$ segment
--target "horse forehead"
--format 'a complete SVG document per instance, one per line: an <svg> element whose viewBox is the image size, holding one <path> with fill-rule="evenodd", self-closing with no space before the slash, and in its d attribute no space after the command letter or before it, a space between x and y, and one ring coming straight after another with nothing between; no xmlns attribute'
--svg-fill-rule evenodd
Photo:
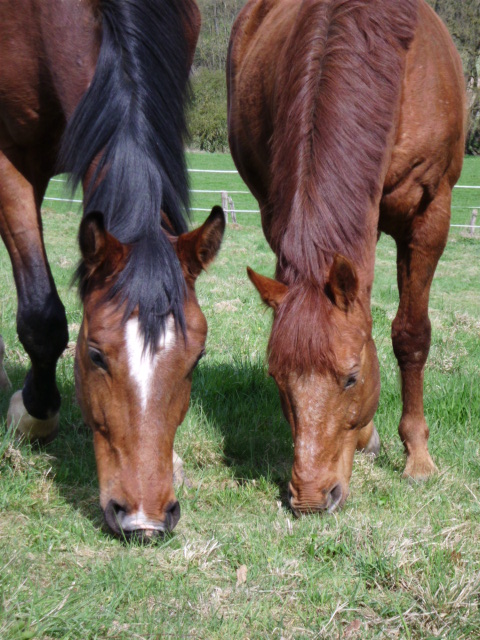
<svg viewBox="0 0 480 640"><path fill-rule="evenodd" d="M103 291L94 291L84 300L83 307L83 321L84 327L88 334L93 336L101 343L106 342L107 344L112 343L123 341L123 333L122 329L124 324L123 316L124 312L124 307L106 299Z"/></svg>
<svg viewBox="0 0 480 640"><path fill-rule="evenodd" d="M353 361L358 359L369 337L368 325L365 316L361 311L357 310L346 313L335 308L335 312L331 315L326 323L320 328L328 337L328 341L332 348L335 354L335 362L341 368L349 365L349 360L353 366ZM314 332L319 330L319 328L311 325L308 330Z"/></svg>
<svg viewBox="0 0 480 640"><path fill-rule="evenodd" d="M148 346L145 348L144 336L137 317L130 318L125 325L125 342L129 374L135 383L139 392L142 409L146 409L150 395L158 363L162 356L172 350L176 343L177 338L174 317L170 315L165 324L165 330L160 338L155 353Z"/></svg>
<svg viewBox="0 0 480 640"><path fill-rule="evenodd" d="M299 374L295 372L290 372L287 377L287 384L290 389L294 389L298 393L302 394L304 393L315 402L325 400L336 387L336 377L335 372L331 369L327 369L312 370L305 372Z"/></svg>
<svg viewBox="0 0 480 640"><path fill-rule="evenodd" d="M124 331L126 351L130 370L132 374L135 378L144 377L148 375L152 375L158 360L161 355L168 352L175 346L177 338L175 322L173 315L169 315L165 323L165 327L160 337L155 350L153 351L146 345L144 335L137 317L133 317L128 320L125 325Z"/></svg>

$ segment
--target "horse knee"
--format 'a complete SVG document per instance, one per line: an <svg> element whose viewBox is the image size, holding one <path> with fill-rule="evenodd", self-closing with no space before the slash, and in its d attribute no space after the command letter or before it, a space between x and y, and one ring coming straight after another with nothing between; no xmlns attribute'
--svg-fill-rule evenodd
<svg viewBox="0 0 480 640"><path fill-rule="evenodd" d="M67 345L68 341L68 329L65 309L58 296L52 294L41 304L33 304L29 302L25 304L19 304L17 316L17 331L19 339L32 360L38 363L55 363Z"/></svg>
<svg viewBox="0 0 480 640"><path fill-rule="evenodd" d="M404 365L409 366L423 367L426 361L430 347L431 337L431 324L428 316L414 326L408 323L402 318L397 316L392 325L392 342L395 355L400 366Z"/></svg>
<svg viewBox="0 0 480 640"><path fill-rule="evenodd" d="M68 329L65 310L56 292L41 298L19 301L17 320L17 331L20 340L31 360L31 368L28 372L24 382L22 393L22 400L27 414L35 420L48 420L58 412L61 402L60 396L56 383L56 365L58 359L68 343Z"/></svg>

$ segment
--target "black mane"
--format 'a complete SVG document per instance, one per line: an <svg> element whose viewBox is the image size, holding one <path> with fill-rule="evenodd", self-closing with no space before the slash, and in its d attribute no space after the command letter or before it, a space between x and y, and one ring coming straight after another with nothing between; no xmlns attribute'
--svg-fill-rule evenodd
<svg viewBox="0 0 480 640"><path fill-rule="evenodd" d="M189 210L188 183L183 146L186 131L184 109L188 93L189 53L185 33L190 17L186 3L181 0L100 0L99 7L102 20L102 41L93 81L68 122L58 159L61 169L70 173L72 188L84 180L93 161L98 159L98 164L84 189L84 215L96 210L103 214L106 229L122 242L133 246L128 261L109 295L126 304L125 319L138 307L140 325L144 333L146 346L154 347L164 330L166 317L172 312L178 325L184 329L183 307L185 283L179 262L161 226L161 210L165 212L176 234L186 231L185 213ZM85 292L85 268L80 264L77 274L82 297Z"/></svg>

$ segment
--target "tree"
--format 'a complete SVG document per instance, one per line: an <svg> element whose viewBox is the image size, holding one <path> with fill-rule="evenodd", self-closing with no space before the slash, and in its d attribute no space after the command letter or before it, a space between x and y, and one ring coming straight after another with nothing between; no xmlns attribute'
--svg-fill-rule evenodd
<svg viewBox="0 0 480 640"><path fill-rule="evenodd" d="M198 67L203 67L213 70L225 70L226 61L229 39L232 26L237 14L244 5L247 0L197 0L202 16L202 28L200 37L195 56L194 64Z"/></svg>

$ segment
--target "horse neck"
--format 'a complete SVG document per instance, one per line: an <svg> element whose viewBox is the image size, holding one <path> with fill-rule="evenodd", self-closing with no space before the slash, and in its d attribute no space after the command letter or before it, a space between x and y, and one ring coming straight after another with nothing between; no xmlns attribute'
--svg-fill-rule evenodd
<svg viewBox="0 0 480 640"><path fill-rule="evenodd" d="M114 0L107 4L101 4L102 38L94 78L69 122L63 139L59 163L63 170L70 172L74 183L88 182L86 211L95 209L103 211L108 230L118 235L123 242L134 242L139 233L151 234L153 228L158 228L161 210L166 211L178 234L186 229L182 211L188 208L188 184L183 149L183 140L185 132L185 104L188 93L188 78L193 32L191 4L188 0L172 4L164 0L154 3L143 0L128 4Z"/></svg>
<svg viewBox="0 0 480 640"><path fill-rule="evenodd" d="M355 1L332 0L328 3L308 1L302 3L277 64L274 132L272 138L272 158L269 206L275 213L270 226L271 243L282 268L321 282L335 253L342 254L366 271L365 281L371 280L373 272L372 262L382 186L393 143L396 120L398 116L406 51L413 37L416 20L416 0L397 3L392 0Z"/></svg>

